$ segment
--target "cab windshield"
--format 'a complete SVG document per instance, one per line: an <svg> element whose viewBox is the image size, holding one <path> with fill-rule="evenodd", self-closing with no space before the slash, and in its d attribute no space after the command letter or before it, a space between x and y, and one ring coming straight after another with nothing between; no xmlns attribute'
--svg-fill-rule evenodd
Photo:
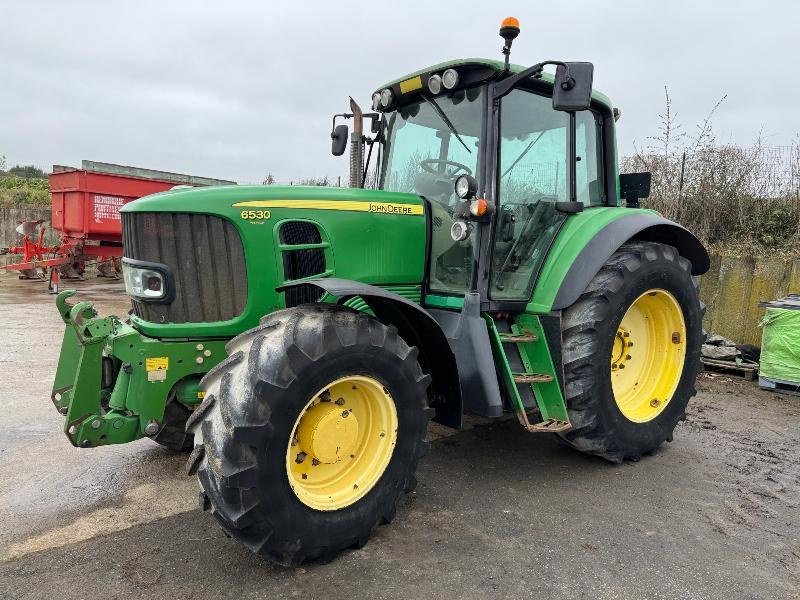
<svg viewBox="0 0 800 600"><path fill-rule="evenodd" d="M425 98L387 114L384 121L384 144L378 186L382 190L420 194L432 203L432 229L430 290L447 293L463 293L470 286L474 262L472 236L461 242L454 242L449 234L456 201L453 184L458 176L467 173L478 179L479 151L482 117L484 87L460 90L448 95Z"/></svg>

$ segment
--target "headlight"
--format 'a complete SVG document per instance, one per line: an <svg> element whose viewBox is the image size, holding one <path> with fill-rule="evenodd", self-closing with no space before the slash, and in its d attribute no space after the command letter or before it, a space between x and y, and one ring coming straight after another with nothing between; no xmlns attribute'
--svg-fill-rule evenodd
<svg viewBox="0 0 800 600"><path fill-rule="evenodd" d="M157 301L167 299L168 293L168 280L164 271L154 266L132 264L123 258L122 267L124 281L127 294L137 299L148 301Z"/></svg>
<svg viewBox="0 0 800 600"><path fill-rule="evenodd" d="M382 90L380 94L380 100L382 108L387 108L391 105L393 98L393 94L391 89L387 88Z"/></svg>
<svg viewBox="0 0 800 600"><path fill-rule="evenodd" d="M379 110L381 107L381 93L377 92L375 92L372 96L372 106L373 110Z"/></svg>
<svg viewBox="0 0 800 600"><path fill-rule="evenodd" d="M428 80L428 87L431 93L435 95L440 93L442 88L442 78L439 74L435 74L430 76Z"/></svg>
<svg viewBox="0 0 800 600"><path fill-rule="evenodd" d="M458 72L454 69L448 69L444 71L441 79L443 84L446 89L450 90L454 88L458 83L459 77Z"/></svg>
<svg viewBox="0 0 800 600"><path fill-rule="evenodd" d="M465 200L473 197L477 190L477 183L475 179L469 175L465 174L457 178L454 185L456 194L460 199Z"/></svg>

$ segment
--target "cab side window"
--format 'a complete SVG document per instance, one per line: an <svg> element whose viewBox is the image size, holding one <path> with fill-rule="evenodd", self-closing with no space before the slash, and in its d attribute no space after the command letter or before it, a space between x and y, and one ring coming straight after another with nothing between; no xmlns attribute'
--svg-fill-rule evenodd
<svg viewBox="0 0 800 600"><path fill-rule="evenodd" d="M602 142L602 119L600 115L590 110L576 112L576 155L579 159L576 165L577 199L586 206L606 204L606 198L604 180Z"/></svg>

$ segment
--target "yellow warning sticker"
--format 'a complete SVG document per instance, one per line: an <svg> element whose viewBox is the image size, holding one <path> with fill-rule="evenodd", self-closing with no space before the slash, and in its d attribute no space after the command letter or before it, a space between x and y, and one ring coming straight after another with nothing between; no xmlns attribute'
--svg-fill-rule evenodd
<svg viewBox="0 0 800 600"><path fill-rule="evenodd" d="M406 94L417 90L422 88L422 81L420 76L416 76L403 81L399 85L401 93Z"/></svg>
<svg viewBox="0 0 800 600"><path fill-rule="evenodd" d="M147 371L167 370L168 368L169 359L166 355L162 357L155 357L147 358L145 365Z"/></svg>

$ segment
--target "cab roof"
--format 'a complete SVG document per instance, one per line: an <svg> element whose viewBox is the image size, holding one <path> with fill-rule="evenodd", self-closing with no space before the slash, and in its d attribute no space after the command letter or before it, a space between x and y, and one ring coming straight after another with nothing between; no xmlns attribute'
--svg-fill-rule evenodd
<svg viewBox="0 0 800 600"><path fill-rule="evenodd" d="M486 80L493 72L498 73L503 72L504 66L503 61L481 58L467 58L463 59L455 59L436 64L414 72L389 82L379 87L376 92L389 87L396 88L400 83L418 76L441 72L449 68L462 68L466 67L487 69L488 74ZM611 99L601 92L593 89L591 98L611 110L613 106ZM509 74L516 74L526 69L529 65L510 64L509 69ZM544 72L539 80L553 84L554 76L550 73Z"/></svg>

